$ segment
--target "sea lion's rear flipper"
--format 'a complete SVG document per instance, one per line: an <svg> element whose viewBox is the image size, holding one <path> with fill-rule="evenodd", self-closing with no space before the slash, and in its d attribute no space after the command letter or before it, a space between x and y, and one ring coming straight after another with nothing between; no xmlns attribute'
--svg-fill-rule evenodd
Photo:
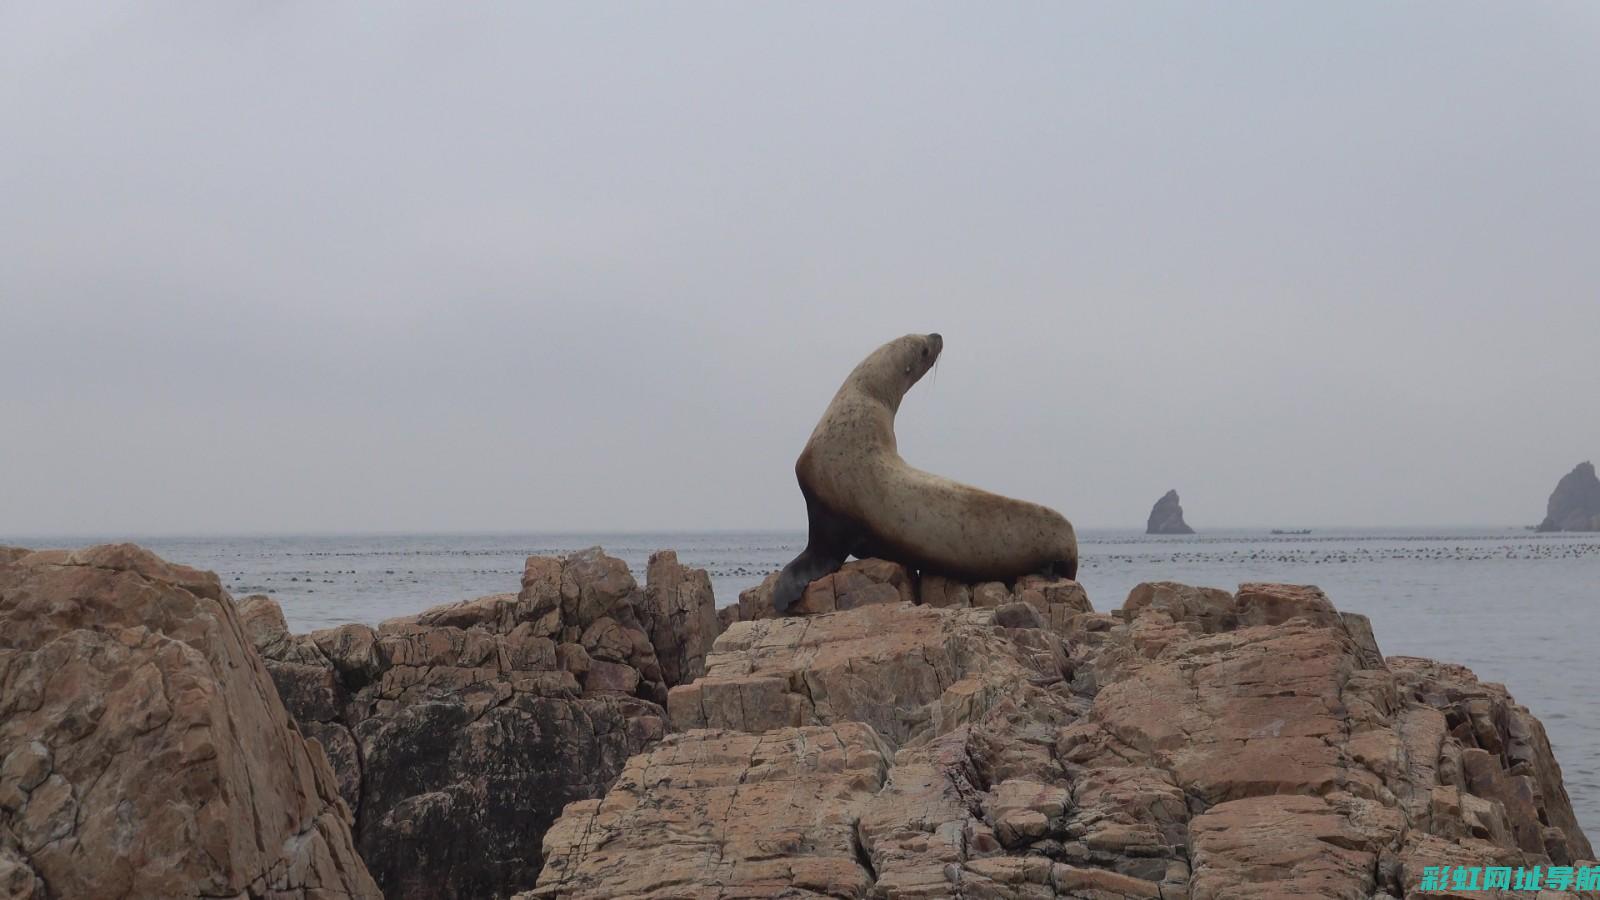
<svg viewBox="0 0 1600 900"><path fill-rule="evenodd" d="M860 529L850 521L827 510L824 505L814 501L809 491L801 488L807 503L809 530L807 547L781 571L773 595L774 610L779 615L785 615L811 582L838 570L851 551L860 541Z"/></svg>

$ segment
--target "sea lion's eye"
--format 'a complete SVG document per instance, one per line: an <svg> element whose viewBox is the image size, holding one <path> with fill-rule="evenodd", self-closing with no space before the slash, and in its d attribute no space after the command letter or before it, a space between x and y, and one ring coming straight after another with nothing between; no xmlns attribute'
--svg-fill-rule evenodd
<svg viewBox="0 0 1600 900"><path fill-rule="evenodd" d="M923 357L927 357L929 352L927 347L924 346L921 351Z"/></svg>

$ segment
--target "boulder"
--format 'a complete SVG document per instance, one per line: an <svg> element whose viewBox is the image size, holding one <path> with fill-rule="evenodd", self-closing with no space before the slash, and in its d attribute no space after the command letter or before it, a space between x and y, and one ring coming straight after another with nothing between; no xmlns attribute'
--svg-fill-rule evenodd
<svg viewBox="0 0 1600 900"><path fill-rule="evenodd" d="M251 598L252 633L284 700L302 726L329 747L341 790L358 813L355 841L384 892L411 899L503 896L533 886L543 862L540 849L544 833L567 802L601 796L628 760L664 736L666 687L699 672L718 625L706 572L681 566L670 551L651 557L647 586L641 589L623 562L595 548L561 558L529 557L520 591L446 605L377 626L349 625L303 635L288 635L271 600Z"/></svg>
<svg viewBox="0 0 1600 900"><path fill-rule="evenodd" d="M1192 623L1198 626L1199 632L1209 634L1234 630L1239 622L1233 594L1221 589L1197 587L1166 581L1141 583L1133 588L1123 606L1123 613L1131 618L1148 609L1164 613L1175 622Z"/></svg>
<svg viewBox="0 0 1600 900"><path fill-rule="evenodd" d="M321 746L296 729L246 634L272 630L272 622L242 617L214 574L171 564L136 546L123 544L68 551L0 554L0 893L7 897L122 897L377 898L380 894L352 841L351 818Z"/></svg>
<svg viewBox="0 0 1600 900"><path fill-rule="evenodd" d="M914 574L903 565L880 559L871 558L846 562L837 571L813 581L787 614L792 617L814 615L879 603L914 602L917 598ZM741 592L737 606L725 611L724 627L738 621L750 621L775 618L772 594L779 572L773 572L759 585Z"/></svg>
<svg viewBox="0 0 1600 900"><path fill-rule="evenodd" d="M1542 532L1572 531L1589 532L1600 531L1600 481L1592 462L1584 461L1560 479L1547 504L1547 515L1536 530Z"/></svg>
<svg viewBox="0 0 1600 900"><path fill-rule="evenodd" d="M810 583L790 615L804 615L846 610L877 603L912 602L915 598L912 574L901 564L874 558L845 563L839 570Z"/></svg>
<svg viewBox="0 0 1600 900"><path fill-rule="evenodd" d="M901 564L876 558L847 561L840 569L811 583L789 612L790 617L812 616L881 603L913 603L942 608L997 608L1013 602L1024 602L1036 607L1047 626L1062 631L1072 616L1092 610L1086 591L1074 580L1038 575L1022 576L1009 585L1001 582L968 584L952 578L931 574L919 575ZM775 618L771 596L779 573L773 572L760 585L742 591L737 604L718 611L722 631L736 622Z"/></svg>
<svg viewBox="0 0 1600 900"><path fill-rule="evenodd" d="M1184 521L1182 508L1176 490L1169 490L1154 505L1148 517L1146 534L1157 535L1191 535L1195 533Z"/></svg>
<svg viewBox="0 0 1600 900"><path fill-rule="evenodd" d="M1424 864L1593 865L1593 849L1577 824L1542 726L1498 686L1481 683L1462 667L1381 656L1365 618L1341 612L1314 586L1247 583L1233 593L1169 583L1140 585L1116 614L1094 613L1072 584L1019 583L986 606L971 605L984 585L919 584L921 604L879 603L804 617L734 623L715 643L703 678L669 692L673 723L690 729L629 763L629 773L604 798L570 805L547 838L549 864L533 897L552 898L613 896L1123 898L1407 897L1416 893Z"/></svg>

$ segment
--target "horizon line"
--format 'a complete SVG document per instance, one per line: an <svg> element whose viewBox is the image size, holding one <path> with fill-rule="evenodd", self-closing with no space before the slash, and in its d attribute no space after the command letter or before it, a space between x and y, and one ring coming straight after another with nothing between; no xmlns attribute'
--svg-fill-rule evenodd
<svg viewBox="0 0 1600 900"><path fill-rule="evenodd" d="M281 530L151 531L146 532L88 531L25 533L0 533L0 545L21 538L40 540L77 540L121 537L135 542L146 539L168 540L183 539L447 537L537 537L683 535L756 534L806 534L806 528L753 527L749 528L632 528L534 529L346 530ZM1260 523L1218 525L1196 530L1193 535L1151 535L1163 537L1204 537L1208 532L1267 531L1274 529L1323 529L1356 530L1458 528L1533 529L1537 523L1512 524L1501 522L1432 522L1428 523L1362 524L1299 524L1289 525ZM1144 536L1144 524L1074 526L1078 532L1115 531L1134 531Z"/></svg>

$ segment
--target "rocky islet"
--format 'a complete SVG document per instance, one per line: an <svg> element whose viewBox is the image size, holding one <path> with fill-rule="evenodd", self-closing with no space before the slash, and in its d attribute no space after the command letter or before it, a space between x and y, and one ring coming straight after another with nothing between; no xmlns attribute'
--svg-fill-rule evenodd
<svg viewBox="0 0 1600 900"><path fill-rule="evenodd" d="M1177 491L1173 489L1168 491L1154 504L1147 520L1146 535L1191 535L1196 532L1184 521L1182 508Z"/></svg>
<svg viewBox="0 0 1600 900"><path fill-rule="evenodd" d="M1573 531L1578 532L1600 532L1600 480L1592 462L1585 461L1561 478L1548 500L1546 516L1537 527L1536 531L1545 532Z"/></svg>

